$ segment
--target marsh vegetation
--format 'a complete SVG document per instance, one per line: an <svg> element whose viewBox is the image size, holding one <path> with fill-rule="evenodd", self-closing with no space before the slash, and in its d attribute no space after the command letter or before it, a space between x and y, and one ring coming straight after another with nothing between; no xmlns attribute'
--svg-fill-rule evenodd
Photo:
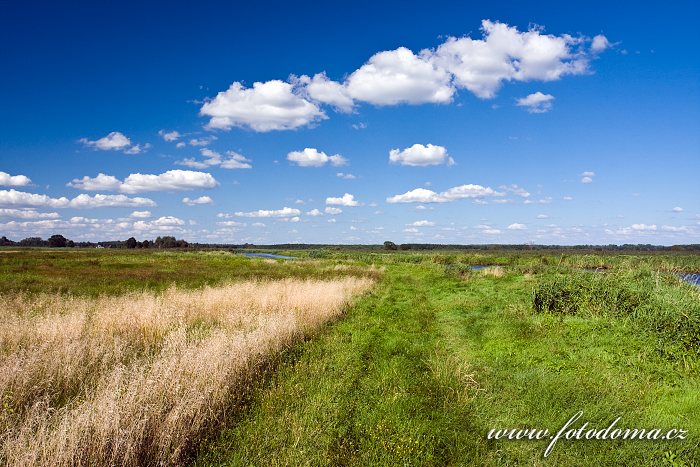
<svg viewBox="0 0 700 467"><path fill-rule="evenodd" d="M692 254L615 254L499 251L487 252L439 252L312 250L294 252L295 261L250 257L228 252L180 252L67 250L23 250L0 257L0 369L2 463L9 465L167 465L193 462L198 465L485 465L541 463L545 442L486 440L488 429L502 427L536 427L556 429L579 409L590 423L600 427L621 416L625 427L685 428L690 435L683 441L568 441L560 444L545 461L554 465L697 465L700 461L700 341L700 287L682 282L677 274L700 271L700 256Z"/></svg>

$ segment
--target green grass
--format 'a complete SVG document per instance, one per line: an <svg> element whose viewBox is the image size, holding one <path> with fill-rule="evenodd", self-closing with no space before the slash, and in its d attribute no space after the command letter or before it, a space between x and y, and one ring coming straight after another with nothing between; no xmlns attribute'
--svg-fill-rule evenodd
<svg viewBox="0 0 700 467"><path fill-rule="evenodd" d="M697 464L700 403L700 379L696 373L660 356L655 335L642 333L627 321L533 314L530 307L533 280L516 273L500 278L474 274L463 280L447 276L437 267L390 267L381 285L324 335L305 344L299 358L282 366L271 382L259 389L246 416L200 452L197 465L493 465L508 464L593 465L660 465L674 458L677 466ZM486 434L490 428L539 427L555 431L579 409L592 426L602 428L621 415L623 428L685 428L692 436L681 442L616 441L561 441L546 460L541 457L547 443L543 441L486 441Z"/></svg>
<svg viewBox="0 0 700 467"><path fill-rule="evenodd" d="M225 429L199 447L195 465L641 465L700 465L700 371L697 348L700 290L680 282L667 272L700 270L699 255L548 254L524 252L462 253L385 253L321 250L294 252L301 260L271 261L235 256L227 252L99 252L33 251L0 255L0 293L46 291L90 295L146 288L159 290L173 283L187 287L255 277L325 277L348 274L369 274L379 280L373 291L357 301L344 318L275 359L274 370L253 385L236 412L229 415ZM684 428L690 433L684 441L559 441L548 458L541 457L548 441L486 440L490 428L544 428L555 431L579 409L592 427L603 428L619 416L621 428ZM502 278L469 270L470 263L505 266ZM578 271L590 267L605 267L603 274Z"/></svg>

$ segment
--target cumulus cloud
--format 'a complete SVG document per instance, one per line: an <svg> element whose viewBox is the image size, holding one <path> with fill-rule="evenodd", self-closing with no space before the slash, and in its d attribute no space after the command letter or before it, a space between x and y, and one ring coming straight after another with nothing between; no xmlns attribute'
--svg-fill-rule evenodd
<svg viewBox="0 0 700 467"><path fill-rule="evenodd" d="M306 215L314 217L318 216L322 216L324 214L318 209L313 209L311 210L306 212Z"/></svg>
<svg viewBox="0 0 700 467"><path fill-rule="evenodd" d="M612 235L619 235L626 236L634 234L642 234L657 231L657 224L652 224L636 223L638 224L633 224L627 227L623 227L615 230L607 229L606 228L605 232Z"/></svg>
<svg viewBox="0 0 700 467"><path fill-rule="evenodd" d="M402 150L396 149L392 149L389 154L389 159L391 163L395 163L406 166L431 166L445 164L450 165L454 165L454 160L449 156L445 147L431 144L424 145L420 144L415 144Z"/></svg>
<svg viewBox="0 0 700 467"><path fill-rule="evenodd" d="M342 112L351 112L356 102L364 102L380 106L403 104L450 103L458 89L466 89L480 98L493 98L504 82L519 81L555 81L565 76L589 73L590 61L611 45L605 36L599 35L592 39L565 34L559 35L545 34L543 28L535 26L523 32L504 23L482 20L481 38L451 37L434 50L425 49L416 53L405 47L379 52L371 56L368 61L342 81L333 81L324 73L298 77L292 75L287 82L279 80L254 83L253 88L245 88L240 82L236 82L203 105L199 114L210 118L208 127L227 130L233 127L249 128L256 131L288 130L310 125L327 118L320 105L329 105ZM551 99L536 106L528 106L534 111L551 108Z"/></svg>
<svg viewBox="0 0 700 467"><path fill-rule="evenodd" d="M420 221L416 221L408 225L415 227L434 226L435 224L434 222L426 220L418 220Z"/></svg>
<svg viewBox="0 0 700 467"><path fill-rule="evenodd" d="M111 150L123 150L124 153L129 154L137 154L146 149L150 148L150 144L141 145L137 144L132 145L132 143L130 139L120 132L114 131L103 137L96 140L90 140L86 138L80 138L78 141L88 147L91 147L97 150L102 150L106 151Z"/></svg>
<svg viewBox="0 0 700 467"><path fill-rule="evenodd" d="M151 213L150 211L145 210L143 211L133 211L130 215L130 217L135 218L150 218L152 214Z"/></svg>
<svg viewBox="0 0 700 467"><path fill-rule="evenodd" d="M200 197L192 199L188 197L186 197L182 199L182 203L188 206L191 206L207 204L212 204L213 202L212 198L208 196L200 196Z"/></svg>
<svg viewBox="0 0 700 467"><path fill-rule="evenodd" d="M347 160L343 156L338 154L329 156L325 153L314 148L306 148L302 151L293 151L288 153L287 160L301 167L320 167L329 163L334 166L341 166L347 164Z"/></svg>
<svg viewBox="0 0 700 467"><path fill-rule="evenodd" d="M504 196L505 193L496 191L491 188L473 184L467 184L451 188L443 192L438 193L428 189L422 188L418 188L405 193L393 196L386 199L387 203L439 203L455 201L455 200L468 198L475 199L479 199L487 197Z"/></svg>
<svg viewBox="0 0 700 467"><path fill-rule="evenodd" d="M7 208L0 208L0 217L7 217L23 219L55 219L60 217L59 213L53 212L39 212L32 208L19 209Z"/></svg>
<svg viewBox="0 0 700 467"><path fill-rule="evenodd" d="M96 194L92 196L85 194L80 194L71 200L68 207L77 208L117 207L130 207L153 206L157 205L151 199L139 197L130 198L124 195L112 195Z"/></svg>
<svg viewBox="0 0 700 467"><path fill-rule="evenodd" d="M347 180L353 180L357 178L356 176L350 173L337 172L336 175L338 177Z"/></svg>
<svg viewBox="0 0 700 467"><path fill-rule="evenodd" d="M328 117L318 106L299 94L290 83L279 80L272 80L265 82L255 82L252 88L245 88L241 82L233 82L228 90L219 92L216 97L205 103L200 110L200 115L211 117L208 124L209 128L228 130L234 127L248 128L258 132L265 132L277 130L289 130L308 125Z"/></svg>
<svg viewBox="0 0 700 467"><path fill-rule="evenodd" d="M202 148L199 153L205 158L203 159L186 158L175 163L193 168L202 169L214 166L218 166L227 169L252 169L251 161L242 155L234 151L227 151L225 156L223 156L219 153L208 148Z"/></svg>
<svg viewBox="0 0 700 467"><path fill-rule="evenodd" d="M682 207L677 207L679 206L672 208L672 212L676 213L680 213L684 211Z"/></svg>
<svg viewBox="0 0 700 467"><path fill-rule="evenodd" d="M454 75L454 82L458 87L465 88L481 98L493 98L504 81L550 81L557 80L566 75L576 75L588 72L589 58L581 47L584 42L582 38L575 38L566 34L558 36L544 34L541 28L534 27L523 32L506 24L483 19L482 26L483 39L449 37L434 53L434 61Z"/></svg>
<svg viewBox="0 0 700 467"><path fill-rule="evenodd" d="M326 197L326 205L333 205L344 206L349 207L358 206L361 204L354 199L354 195L346 193L341 197Z"/></svg>
<svg viewBox="0 0 700 467"><path fill-rule="evenodd" d="M138 221L134 222L133 227L135 230L144 231L171 232L172 231L182 231L181 226L185 225L185 221L179 218L171 216L164 216L152 221Z"/></svg>
<svg viewBox="0 0 700 467"><path fill-rule="evenodd" d="M120 180L113 176L100 173L95 177L93 178L85 176L81 179L74 179L70 182L66 186L86 191L100 191L104 190L109 191L118 191L123 183Z"/></svg>
<svg viewBox="0 0 700 467"><path fill-rule="evenodd" d="M178 191L195 189L212 188L219 184L210 173L182 170L171 170L160 174L142 174L138 173L129 175L123 182L114 177L100 173L97 177L91 178L86 176L81 179L75 179L68 183L67 186L87 191L95 191L102 190L119 191L131 194L152 191Z"/></svg>
<svg viewBox="0 0 700 467"><path fill-rule="evenodd" d="M524 224L518 223L511 223L507 228L507 229L512 230L526 230L527 228L528 227Z"/></svg>
<svg viewBox="0 0 700 467"><path fill-rule="evenodd" d="M106 136L93 141L86 138L81 138L79 141L85 145L101 150L114 150L123 149L131 145L130 139L120 132L116 131L110 133Z"/></svg>
<svg viewBox="0 0 700 467"><path fill-rule="evenodd" d="M326 214L333 215L337 215L342 213L343 212L342 209L334 207L326 207L324 211Z"/></svg>
<svg viewBox="0 0 700 467"><path fill-rule="evenodd" d="M526 108L527 112L532 113L545 113L551 110L553 107L554 96L550 94L544 94L538 91L522 98L516 99L516 105Z"/></svg>
<svg viewBox="0 0 700 467"><path fill-rule="evenodd" d="M177 131L171 131L169 132L165 130L161 129L158 133L164 140L168 142L172 142L178 140L181 136L181 134Z"/></svg>
<svg viewBox="0 0 700 467"><path fill-rule="evenodd" d="M581 173L581 183L585 184L589 184L593 182L593 177L596 175L595 172L590 171L586 171L586 172Z"/></svg>
<svg viewBox="0 0 700 467"><path fill-rule="evenodd" d="M592 38L590 49L593 53L599 53L611 47L612 45L607 38L603 35L597 35Z"/></svg>
<svg viewBox="0 0 700 467"><path fill-rule="evenodd" d="M13 176L5 172L0 171L0 186L16 186L16 187L29 185L33 182L27 176L23 175L15 175Z"/></svg>
<svg viewBox="0 0 700 467"><path fill-rule="evenodd" d="M16 206L39 207L66 208L77 208L118 207L128 207L155 206L154 202L147 198L139 198L141 197L130 198L124 195L111 195L97 194L93 196L83 194L79 195L72 199L64 197L58 198L52 198L43 194L36 194L12 190L0 190L0 206Z"/></svg>
<svg viewBox="0 0 700 467"><path fill-rule="evenodd" d="M437 193L431 190L422 188L416 188L418 189L411 190L403 194L397 195L387 198L387 203L433 203L446 202L447 200L443 198Z"/></svg>
<svg viewBox="0 0 700 467"><path fill-rule="evenodd" d="M239 217L264 218L285 218L295 216L299 216L302 212L298 209L286 207L281 208L283 209L275 210L260 210L248 212L236 212L235 215Z"/></svg>
<svg viewBox="0 0 700 467"><path fill-rule="evenodd" d="M313 78L303 75L296 80L296 84L304 86L305 91L310 99L316 102L327 104L333 106L336 110L346 113L353 111L354 101L349 95L347 88L340 83L331 80L323 73L314 74Z"/></svg>
<svg viewBox="0 0 700 467"><path fill-rule="evenodd" d="M196 189L211 188L217 187L218 183L210 173L182 170L170 170L158 175L152 174L142 174L138 173L129 175L121 185L120 190L126 193L136 193L152 191L176 191Z"/></svg>
<svg viewBox="0 0 700 467"><path fill-rule="evenodd" d="M444 69L436 65L429 52L425 52L417 55L405 47L400 47L396 50L379 52L371 57L368 62L350 75L345 85L350 96L355 99L377 105L394 105L402 103L414 104L427 103L446 103L451 102L455 90L451 82L451 75Z"/></svg>

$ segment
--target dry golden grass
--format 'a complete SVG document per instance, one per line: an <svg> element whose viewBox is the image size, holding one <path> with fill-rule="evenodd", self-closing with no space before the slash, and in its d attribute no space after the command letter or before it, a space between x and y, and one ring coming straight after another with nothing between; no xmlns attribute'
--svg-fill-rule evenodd
<svg viewBox="0 0 700 467"><path fill-rule="evenodd" d="M503 277L505 274L505 269L499 266L491 266L480 270L483 275L495 277Z"/></svg>
<svg viewBox="0 0 700 467"><path fill-rule="evenodd" d="M161 294L139 293L94 299L47 295L28 297L20 295L0 296L0 399L2 410L0 417L0 463L10 465L169 465L181 463L199 437L218 425L241 399L262 365L284 347L340 315L352 296L368 289L372 280L352 277L329 281L287 280L272 282L253 281L191 291L171 289Z"/></svg>

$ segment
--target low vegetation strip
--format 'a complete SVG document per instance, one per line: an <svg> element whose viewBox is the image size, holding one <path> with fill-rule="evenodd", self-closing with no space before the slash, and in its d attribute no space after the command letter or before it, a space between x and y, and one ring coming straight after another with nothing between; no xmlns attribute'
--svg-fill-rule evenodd
<svg viewBox="0 0 700 467"><path fill-rule="evenodd" d="M694 286L687 284L681 284L676 276L654 272L647 269L623 270L607 273L574 272L564 275L552 275L541 281L533 291L533 309L537 312L585 316L599 316L629 320L643 330L655 332L664 344L664 353L668 353L675 346L681 346L681 353L690 352L700 355L700 294Z"/></svg>
<svg viewBox="0 0 700 467"><path fill-rule="evenodd" d="M264 363L291 343L318 330L322 325L340 316L352 297L367 290L374 282L366 278L346 277L327 281L290 279L275 281L252 281L192 290L171 288L162 293L143 292L114 297L82 298L52 294L0 294L0 363L1 433L0 463L8 465L169 465L182 462L201 438L224 421Z"/></svg>

